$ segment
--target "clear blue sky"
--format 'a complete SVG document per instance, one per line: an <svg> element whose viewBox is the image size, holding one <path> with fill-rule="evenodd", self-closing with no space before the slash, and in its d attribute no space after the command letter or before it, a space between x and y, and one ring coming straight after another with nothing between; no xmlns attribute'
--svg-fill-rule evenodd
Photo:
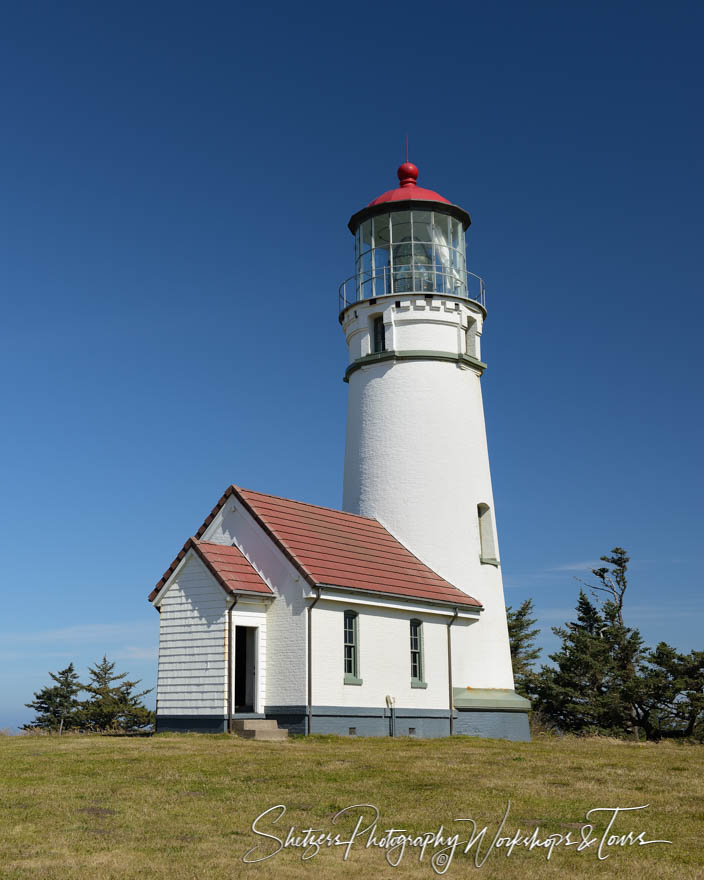
<svg viewBox="0 0 704 880"><path fill-rule="evenodd" d="M547 651L557 644L548 627L570 618L580 577L617 543L633 556L626 616L651 643L664 638L682 649L703 648L702 550L702 52L704 9L700 3L604 3L288 4L83 4L6 4L0 32L1 134L0 143L0 354L2 383L0 728L30 719L22 704L70 659L82 672L105 652L148 687L156 682L157 616L146 594L229 483L335 507L340 506L344 443L346 350L337 319L337 284L353 272L353 240L345 226L349 216L394 183L406 130L424 184L470 211L469 266L487 280L489 315L483 340L485 405L507 602L534 597Z"/></svg>

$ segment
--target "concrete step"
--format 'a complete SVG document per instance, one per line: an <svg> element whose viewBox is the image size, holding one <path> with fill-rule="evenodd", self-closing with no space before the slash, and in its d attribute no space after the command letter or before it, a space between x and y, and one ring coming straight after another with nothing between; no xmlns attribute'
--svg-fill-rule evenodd
<svg viewBox="0 0 704 880"><path fill-rule="evenodd" d="M276 729L245 729L234 731L241 737L258 741L283 741L288 739L288 730L275 728Z"/></svg>
<svg viewBox="0 0 704 880"><path fill-rule="evenodd" d="M237 732L243 731L260 730L274 730L278 729L278 725L276 719L233 719L233 730Z"/></svg>

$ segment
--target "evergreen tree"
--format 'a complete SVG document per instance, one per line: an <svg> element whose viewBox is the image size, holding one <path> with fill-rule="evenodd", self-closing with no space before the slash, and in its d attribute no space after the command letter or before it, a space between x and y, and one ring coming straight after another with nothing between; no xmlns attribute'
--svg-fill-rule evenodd
<svg viewBox="0 0 704 880"><path fill-rule="evenodd" d="M90 682L81 687L92 696L82 706L83 723L86 729L97 731L133 731L143 729L153 724L155 715L142 704L141 698L150 693L151 689L138 693L132 693L140 681L130 681L126 679L127 673L114 673L115 663L110 661L104 656L102 661L94 667L89 667Z"/></svg>
<svg viewBox="0 0 704 880"><path fill-rule="evenodd" d="M644 735L648 739L693 737L704 741L704 652L696 650L684 655L662 641L655 649L645 649L639 630L626 626L623 613L629 557L623 548L617 547L601 559L606 565L593 571L597 584L580 583L591 591L594 602L580 589L576 621L552 630L562 641L561 650L549 656L556 666L543 666L534 679L534 708L549 722L556 724L560 730L581 733L608 733L614 735Z"/></svg>
<svg viewBox="0 0 704 880"><path fill-rule="evenodd" d="M608 626L607 634L612 644L612 673L611 686L621 703L622 733L631 733L639 739L642 716L636 706L643 697L642 667L645 657L645 651L640 633L637 629L627 627L624 622L623 609L628 582L627 575L629 556L623 548L615 546L608 555L602 556L600 560L608 564L591 571L599 583L593 584L582 582L601 603L601 611ZM610 732L618 733L618 727Z"/></svg>
<svg viewBox="0 0 704 880"><path fill-rule="evenodd" d="M692 737L704 742L704 651L692 651L688 654L680 653L664 642L660 642L655 649L648 651L642 677L641 690L635 706L642 726L648 739Z"/></svg>
<svg viewBox="0 0 704 880"><path fill-rule="evenodd" d="M560 730L577 733L598 733L621 735L634 732L636 725L633 705L640 692L641 683L637 675L643 649L640 634L622 624L618 604L608 599L601 607L593 603L581 589L577 605L577 620L562 627L554 627L553 631L562 641L561 650L549 656L556 667L543 666L535 681L535 708L543 717L557 725Z"/></svg>
<svg viewBox="0 0 704 880"><path fill-rule="evenodd" d="M535 640L540 630L535 626L537 619L533 617L534 611L532 599L526 599L515 612L510 605L506 609L512 664L516 691L524 696L528 697L533 690L535 675L533 668L534 661L539 657L540 651L535 645Z"/></svg>
<svg viewBox="0 0 704 880"><path fill-rule="evenodd" d="M596 585L583 583L590 589L593 594L602 593L609 597L606 601L614 605L613 612L619 624L623 625L623 615L622 611L627 584L627 569L629 558L624 548L616 547L611 551L611 555L600 557L601 561L608 563L610 567L602 567L591 571L600 583Z"/></svg>
<svg viewBox="0 0 704 880"><path fill-rule="evenodd" d="M44 687L41 691L34 693L34 701L25 705L38 713L35 719L30 725L25 725L23 729L34 729L38 728L61 733L65 730L74 729L80 726L80 702L75 698L82 688L78 680L79 676L75 671L73 662L68 667L55 673L48 673L55 684Z"/></svg>

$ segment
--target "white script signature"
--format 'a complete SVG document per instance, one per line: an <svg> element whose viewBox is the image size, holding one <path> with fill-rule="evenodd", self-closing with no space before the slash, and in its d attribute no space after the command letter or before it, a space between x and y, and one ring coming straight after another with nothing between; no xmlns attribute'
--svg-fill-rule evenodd
<svg viewBox="0 0 704 880"><path fill-rule="evenodd" d="M517 849L542 852L548 861L558 847L575 847L577 852L592 851L600 861L609 858L609 848L673 843L666 840L647 840L643 831L616 829L617 819L624 814L647 809L648 804L631 807L596 807L585 813L587 822L579 827L578 832L554 833L541 836L539 826L530 832L519 829L512 835L502 835L510 809L510 800L492 839L487 825L479 829L476 820L469 818L455 818L453 822L462 823L462 833L453 833L442 825L434 831L414 833L402 828L380 827L380 810L372 804L357 804L346 807L332 816L331 825L347 824L342 821L347 819L353 826L349 832L290 826L286 830L279 824L288 809L281 803L265 810L252 822L251 830L267 842L254 845L242 858L248 864L265 861L288 849L299 851L301 860L311 860L324 848L342 847L342 858L347 861L354 846L382 850L389 866L398 867L407 852L417 854L419 862L427 860L435 874L445 874L456 855L472 855L475 867L481 868L492 851L503 852L508 858ZM588 821L593 815L607 820L606 829L599 835L594 833L594 825Z"/></svg>

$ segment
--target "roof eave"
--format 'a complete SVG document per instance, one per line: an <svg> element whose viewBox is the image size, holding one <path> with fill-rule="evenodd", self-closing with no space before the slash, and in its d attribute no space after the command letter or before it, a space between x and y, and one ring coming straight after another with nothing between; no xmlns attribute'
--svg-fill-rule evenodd
<svg viewBox="0 0 704 880"><path fill-rule="evenodd" d="M475 605L465 602L449 600L434 599L412 596L405 594L385 591L360 588L328 583L319 582L314 584L314 588L327 589L331 589L354 593L361 595L370 595L381 598L387 598L397 600L402 600L409 603L436 605L448 608L461 608L466 611L473 611L479 613L485 610L484 606L480 604Z"/></svg>
<svg viewBox="0 0 704 880"><path fill-rule="evenodd" d="M367 206L353 214L348 223L349 230L354 235L359 225L367 219L381 214L399 211L436 211L450 215L461 221L465 230L471 225L470 214L460 207L451 203L420 199L407 199L405 200L391 201Z"/></svg>

